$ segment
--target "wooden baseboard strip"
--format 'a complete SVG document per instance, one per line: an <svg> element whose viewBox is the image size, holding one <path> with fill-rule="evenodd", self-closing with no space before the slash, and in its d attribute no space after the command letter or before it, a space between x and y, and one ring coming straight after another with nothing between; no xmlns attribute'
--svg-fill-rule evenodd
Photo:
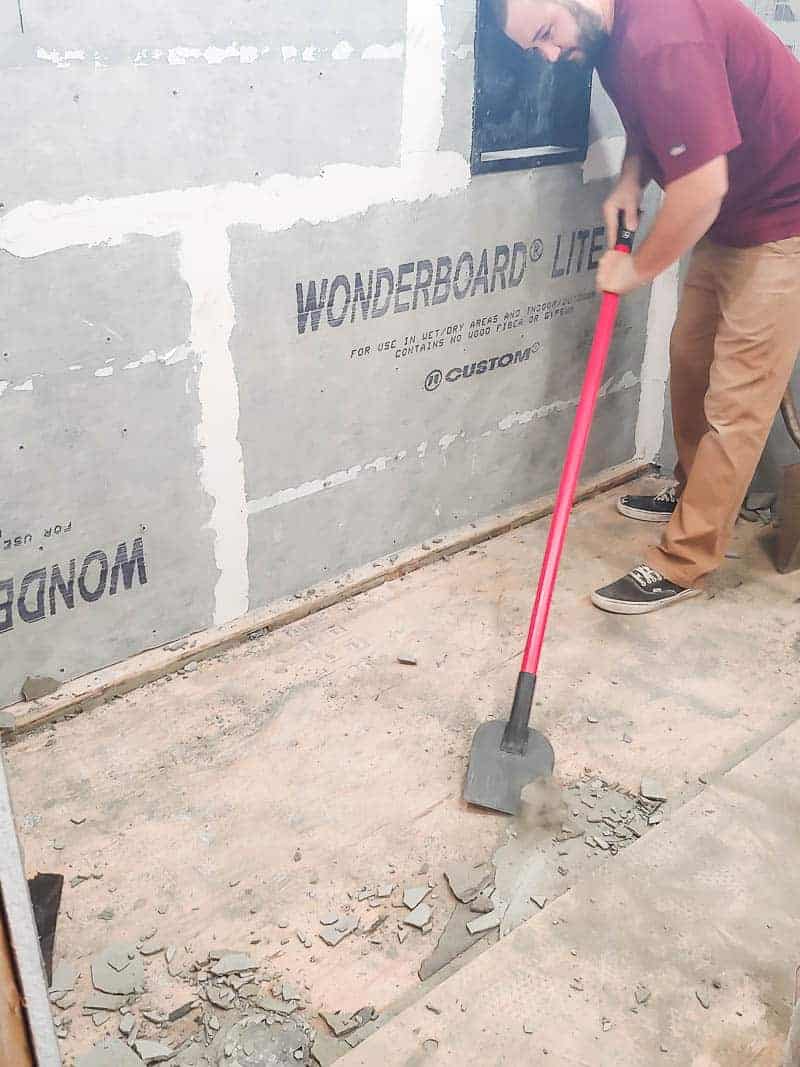
<svg viewBox="0 0 800 1067"><path fill-rule="evenodd" d="M51 696L36 701L17 703L0 712L0 728L6 740L44 724L81 713L182 668L188 663L212 657L244 641L286 626L448 557L539 520L552 512L555 497L551 494L520 507L453 531L433 547L416 546L320 586L308 598L278 601L229 623L136 655L124 661L67 683ZM633 462L603 472L580 485L576 500L583 502L653 471L650 463Z"/></svg>

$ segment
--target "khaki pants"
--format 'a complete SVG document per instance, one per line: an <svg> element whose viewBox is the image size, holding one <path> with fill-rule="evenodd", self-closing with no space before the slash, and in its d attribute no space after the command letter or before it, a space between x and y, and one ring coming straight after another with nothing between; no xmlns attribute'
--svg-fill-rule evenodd
<svg viewBox="0 0 800 1067"><path fill-rule="evenodd" d="M648 555L650 565L682 587L694 586L721 564L739 511L758 464L800 348L800 236L744 250L720 245L705 238L693 254L671 343L671 398L678 463L676 473L680 495L678 505L659 546Z"/></svg>

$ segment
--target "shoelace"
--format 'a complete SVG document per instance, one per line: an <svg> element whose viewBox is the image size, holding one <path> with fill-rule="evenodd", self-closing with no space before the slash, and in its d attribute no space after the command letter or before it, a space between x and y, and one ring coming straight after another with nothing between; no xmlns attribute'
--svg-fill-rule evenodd
<svg viewBox="0 0 800 1067"><path fill-rule="evenodd" d="M655 497L655 501L666 503L677 503L677 494L675 486L671 486L666 488Z"/></svg>
<svg viewBox="0 0 800 1067"><path fill-rule="evenodd" d="M647 591L663 583L665 577L647 565L643 564L631 570L630 575L641 587Z"/></svg>

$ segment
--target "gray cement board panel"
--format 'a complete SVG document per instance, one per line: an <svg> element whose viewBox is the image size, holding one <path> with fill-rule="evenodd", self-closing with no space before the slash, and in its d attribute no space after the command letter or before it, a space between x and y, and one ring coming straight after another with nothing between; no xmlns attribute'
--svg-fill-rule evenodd
<svg viewBox="0 0 800 1067"><path fill-rule="evenodd" d="M122 367L151 351L161 355L184 342L188 331L188 293L175 272L175 242L136 239L118 247L70 250L29 261L5 261L2 321L9 324L3 336L3 380L11 382L0 395L4 454L0 484L2 504L0 546L0 704L16 701L26 675L45 675L64 681L211 623L215 570L211 532L205 529L209 506L198 479L200 460L195 437L200 418L194 356L170 365L155 361L127 371ZM113 574L120 544L125 546L119 563L134 559L139 538L146 582L137 564ZM76 572L71 596L62 593L54 566L68 589L73 558ZM79 579L88 556L83 585ZM23 591L25 616L18 600Z"/></svg>
<svg viewBox="0 0 800 1067"><path fill-rule="evenodd" d="M576 230L598 226L600 189L584 188L573 168L556 173L508 176L475 182L467 193L420 205L377 208L354 220L267 236L252 227L235 227L232 236L232 288L237 306L237 323L231 342L240 385L242 440L251 513L251 594L254 605L352 565L541 492L554 485L575 408L565 405L579 393L597 305L585 252L581 270L553 279L568 263L572 230L560 233L555 220L572 217ZM316 332L309 321L298 336L296 284L302 282L304 303L312 277L321 291L322 280L377 268L449 255L455 265L462 250L472 250L476 264L487 247L493 264L497 244L524 244L525 276L518 288L446 302L439 307L333 327L323 312ZM598 424L590 465L595 470L630 458L647 300L646 293L626 303L607 377L630 403L614 402L617 417ZM430 351L402 355L404 339L463 324L461 340ZM527 309L555 299L569 313L552 321L525 321ZM499 321L477 328L486 335L470 338L470 321L496 315ZM524 315L512 328L499 333L498 324L521 307ZM465 377L463 369L483 360L487 369ZM438 369L445 377L435 389L430 375ZM513 362L513 355L531 348L527 359ZM335 319L341 305L341 287L333 310ZM618 413L625 411L626 427L622 432Z"/></svg>
<svg viewBox="0 0 800 1067"><path fill-rule="evenodd" d="M292 3L259 3L252 0L232 0L220 5L185 0L169 5L154 5L146 0L134 0L125 4L124 18L117 6L102 0L84 0L78 5L65 5L62 0L25 0L26 33L45 48L102 50L115 47L152 48L224 46L236 41L242 44L263 42L278 48L283 44L330 46L345 38L355 46L365 46L375 42L390 43L405 36L405 0L381 0L380 4L368 4L334 9L320 0L296 0ZM6 5L16 7L15 0L5 0Z"/></svg>
<svg viewBox="0 0 800 1067"><path fill-rule="evenodd" d="M270 64L122 67L94 70L90 67L7 70L0 73L0 94L16 104L6 112L3 199L7 209L32 200L69 201L87 195L103 198L234 181L253 181L278 173L316 175L323 165L342 162L375 165L396 164L399 148L403 66L401 61L338 63L323 67L310 63L285 63L277 59Z"/></svg>
<svg viewBox="0 0 800 1067"><path fill-rule="evenodd" d="M315 585L371 558L375 559L437 535L444 530L531 499L541 490L541 470L549 470L548 489L556 481L561 467L574 411L559 414L512 442L495 440L478 449L473 443L456 442L447 457L419 458L415 456L394 468L346 484L328 494L321 493L250 518L250 595L252 607ZM630 390L600 402L584 475L631 457L639 391Z"/></svg>

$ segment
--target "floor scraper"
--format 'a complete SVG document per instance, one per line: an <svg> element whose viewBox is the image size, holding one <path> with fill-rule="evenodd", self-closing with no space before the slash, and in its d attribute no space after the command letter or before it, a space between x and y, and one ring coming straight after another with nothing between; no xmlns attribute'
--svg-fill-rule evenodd
<svg viewBox="0 0 800 1067"><path fill-rule="evenodd" d="M574 498L618 313L619 296L605 292L602 300L585 378L558 492L521 668L509 721L492 721L481 725L474 738L463 797L468 803L502 813L517 814L521 804L522 789L537 779L550 776L554 766L554 751L547 737L529 726L542 646ZM633 248L634 234L621 224L615 250L630 254Z"/></svg>

